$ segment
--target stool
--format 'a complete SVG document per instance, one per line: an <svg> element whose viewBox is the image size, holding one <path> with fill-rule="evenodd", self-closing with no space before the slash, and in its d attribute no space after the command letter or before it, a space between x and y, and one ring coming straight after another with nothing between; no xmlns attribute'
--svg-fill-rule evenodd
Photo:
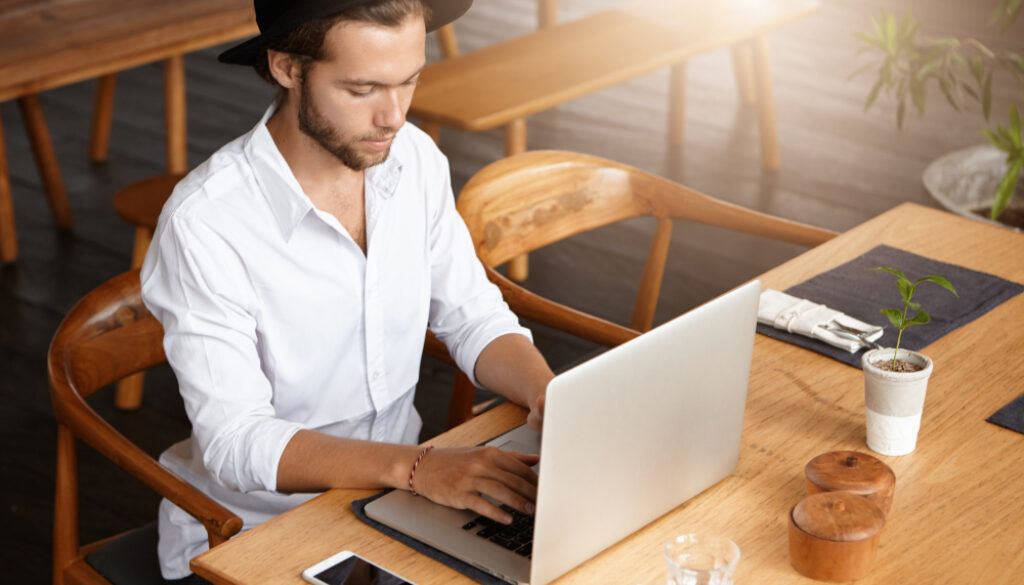
<svg viewBox="0 0 1024 585"><path fill-rule="evenodd" d="M152 238L159 216L164 204L172 193L174 186L186 175L175 173L156 176L134 183L122 189L115 194L113 202L115 210L122 219L136 226L131 268L141 267ZM141 406L144 374L140 372L121 380L117 385L115 393L115 407L125 410L132 410Z"/></svg>

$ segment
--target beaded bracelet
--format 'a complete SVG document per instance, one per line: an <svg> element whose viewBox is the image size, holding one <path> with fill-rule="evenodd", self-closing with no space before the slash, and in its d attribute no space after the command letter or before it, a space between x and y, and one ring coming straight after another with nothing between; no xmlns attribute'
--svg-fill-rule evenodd
<svg viewBox="0 0 1024 585"><path fill-rule="evenodd" d="M413 487L413 482L414 476L421 461L434 447L433 445L429 445L420 452L413 465L410 472L408 482L409 490L414 497L417 493Z"/></svg>

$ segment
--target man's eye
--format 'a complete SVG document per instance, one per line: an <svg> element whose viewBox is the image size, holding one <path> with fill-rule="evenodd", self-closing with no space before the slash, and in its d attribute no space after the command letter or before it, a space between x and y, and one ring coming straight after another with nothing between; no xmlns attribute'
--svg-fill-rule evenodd
<svg viewBox="0 0 1024 585"><path fill-rule="evenodd" d="M354 96L361 97L365 96L369 96L372 92L372 88L368 89L351 89L347 90Z"/></svg>

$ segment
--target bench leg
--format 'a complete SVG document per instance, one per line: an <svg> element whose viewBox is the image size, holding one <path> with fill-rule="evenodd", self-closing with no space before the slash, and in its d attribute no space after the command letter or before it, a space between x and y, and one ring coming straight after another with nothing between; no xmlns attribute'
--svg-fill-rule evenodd
<svg viewBox="0 0 1024 585"><path fill-rule="evenodd" d="M780 157L777 140L777 129L775 117L775 109L773 97L768 45L766 39L760 36L749 42L753 52L754 72L756 83L760 125L760 132L762 156L762 166L764 170L775 171L780 167Z"/></svg>
<svg viewBox="0 0 1024 585"><path fill-rule="evenodd" d="M527 147L527 127L525 118L519 118L509 123L505 128L505 156L512 156L526 151ZM527 278L529 270L528 265L528 256L524 254L511 259L508 266L508 277L514 281L521 282Z"/></svg>
<svg viewBox="0 0 1024 585"><path fill-rule="evenodd" d="M107 158L116 83L116 74L109 74L98 78L95 97L89 148L89 159L97 163L104 162Z"/></svg>
<svg viewBox="0 0 1024 585"><path fill-rule="evenodd" d="M187 159L186 126L185 81L185 64L183 55L176 55L166 60L164 68L165 86L165 113L167 164L169 173L186 173L188 164Z"/></svg>
<svg viewBox="0 0 1024 585"><path fill-rule="evenodd" d="M749 105L756 103L756 97L753 62L753 58L751 48L745 44L741 43L731 46L731 52L732 60L737 89L739 95L742 103Z"/></svg>
<svg viewBox="0 0 1024 585"><path fill-rule="evenodd" d="M140 372L122 379L118 382L115 389L115 406L122 410L133 410L139 408L142 403L144 379L144 373ZM135 237L131 263L132 269L141 267L154 233L149 228L136 227Z"/></svg>
<svg viewBox="0 0 1024 585"><path fill-rule="evenodd" d="M12 197L2 124L2 119L0 119L0 263L14 262L17 258L17 240Z"/></svg>
<svg viewBox="0 0 1024 585"><path fill-rule="evenodd" d="M538 27L542 29L556 24L558 19L558 0L538 0Z"/></svg>
<svg viewBox="0 0 1024 585"><path fill-rule="evenodd" d="M31 94L18 98L18 102L41 177L54 222L60 229L70 229L74 223L65 188L44 116L38 94Z"/></svg>
<svg viewBox="0 0 1024 585"><path fill-rule="evenodd" d="M687 62L683 61L672 66L670 70L669 111L668 129L669 133L669 142L671 146L678 146L683 144L685 136L685 95Z"/></svg>
<svg viewBox="0 0 1024 585"><path fill-rule="evenodd" d="M437 30L437 36L442 54L445 58L455 57L459 54L458 42L454 25L450 23Z"/></svg>

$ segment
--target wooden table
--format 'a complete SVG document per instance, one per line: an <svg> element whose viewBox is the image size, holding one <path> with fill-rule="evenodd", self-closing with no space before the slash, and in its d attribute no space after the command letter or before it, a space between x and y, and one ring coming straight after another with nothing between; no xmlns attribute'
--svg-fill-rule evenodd
<svg viewBox="0 0 1024 585"><path fill-rule="evenodd" d="M71 228L72 217L37 94L45 90L93 78L100 77L96 114L99 144L91 148L105 152L105 135L112 105L114 72L161 60L166 61L165 84L168 166L170 172L186 171L184 61L183 54L258 33L250 0L0 0L0 102L17 98L40 169L55 223L62 228ZM17 258L17 243L2 128L0 124L0 262L10 262Z"/></svg>
<svg viewBox="0 0 1024 585"><path fill-rule="evenodd" d="M924 349L935 362L916 451L903 457L879 457L894 469L897 479L894 503L871 574L857 583L1011 583L1024 576L1024 435L985 422L985 418L1024 391L1024 378L1019 370L1024 337L1024 295L1020 295ZM806 350L759 335L756 341L739 467L730 477L559 579L559 584L665 583L660 545L675 534L693 531L720 531L735 540L742 551L735 583L816 584L789 566L786 515L804 494L803 466L817 454L837 449L865 450L862 371ZM472 582L364 525L350 511L350 501L370 495L371 491L333 490L194 559L192 569L219 585L300 585L302 569L346 547L423 585ZM1024 236L914 204L904 204L762 275L764 286L783 289L849 260L880 243L1024 282ZM525 414L518 407L504 405L434 440L437 445L473 444L522 422Z"/></svg>

